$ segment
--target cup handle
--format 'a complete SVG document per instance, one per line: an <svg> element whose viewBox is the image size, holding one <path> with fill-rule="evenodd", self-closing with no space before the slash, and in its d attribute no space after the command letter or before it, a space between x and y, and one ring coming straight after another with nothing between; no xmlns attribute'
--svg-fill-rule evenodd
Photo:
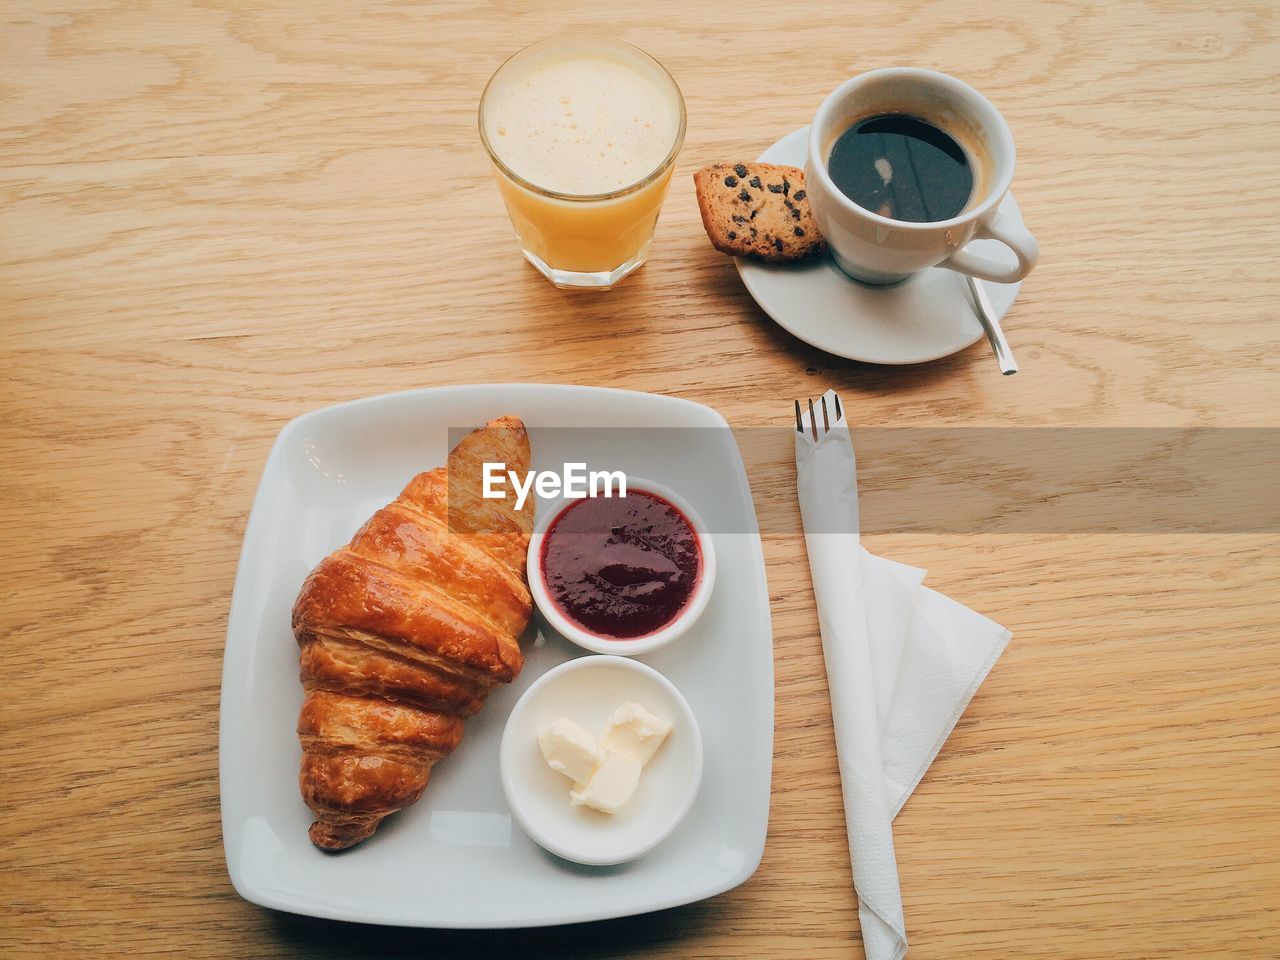
<svg viewBox="0 0 1280 960"><path fill-rule="evenodd" d="M978 226L974 239L994 239L1008 247L1017 257L1017 266L1010 267L985 257L969 252L962 248L937 265L980 279L1000 283L1012 283L1020 281L1030 273L1039 258L1039 246L1033 235L1024 227L1014 222L1010 218L997 214Z"/></svg>

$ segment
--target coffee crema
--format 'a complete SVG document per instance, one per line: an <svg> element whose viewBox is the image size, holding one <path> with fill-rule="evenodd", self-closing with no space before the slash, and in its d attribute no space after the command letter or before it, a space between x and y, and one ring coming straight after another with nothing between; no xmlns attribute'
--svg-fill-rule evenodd
<svg viewBox="0 0 1280 960"><path fill-rule="evenodd" d="M976 179L968 154L953 137L928 121L905 114L881 114L856 121L835 140L827 164L832 181L845 196L863 208L890 219L921 223L944 221L961 214L972 198Z"/></svg>

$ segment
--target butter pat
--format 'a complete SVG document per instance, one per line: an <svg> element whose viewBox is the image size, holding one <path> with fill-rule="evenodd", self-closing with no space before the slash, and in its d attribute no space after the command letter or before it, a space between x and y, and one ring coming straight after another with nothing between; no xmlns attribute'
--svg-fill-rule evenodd
<svg viewBox="0 0 1280 960"><path fill-rule="evenodd" d="M570 792L572 804L588 806L605 814L616 814L631 798L637 789L641 772L641 764L622 754L611 750L607 750L602 753L598 764L587 782Z"/></svg>
<svg viewBox="0 0 1280 960"><path fill-rule="evenodd" d="M543 757L550 768L568 777L580 785L588 783L601 760L595 741L581 726L566 718L560 718L546 725L539 733L538 741Z"/></svg>
<svg viewBox="0 0 1280 960"><path fill-rule="evenodd" d="M574 781L575 786L570 792L570 799L575 806L586 806L607 814L615 814L632 799L637 790L643 766L648 762L669 734L673 724L633 701L626 701L616 708L604 733L598 742L578 724L567 718L557 719L543 727L538 736L539 747L549 767Z"/></svg>
<svg viewBox="0 0 1280 960"><path fill-rule="evenodd" d="M670 722L656 715L641 705L631 701L626 701L616 709L600 743L600 751L605 754L612 752L627 758L639 766L646 764L665 740L672 727Z"/></svg>

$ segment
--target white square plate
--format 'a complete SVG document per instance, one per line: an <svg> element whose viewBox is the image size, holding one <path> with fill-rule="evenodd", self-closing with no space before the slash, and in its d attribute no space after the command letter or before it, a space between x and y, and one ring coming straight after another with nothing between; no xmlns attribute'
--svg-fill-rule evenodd
<svg viewBox="0 0 1280 960"><path fill-rule="evenodd" d="M737 886L753 873L763 853L770 787L773 719L772 637L763 559L751 494L738 450L726 421L710 408L676 398L580 386L494 385L428 389L361 400L315 411L286 424L271 451L247 525L228 622L220 713L220 783L224 844L230 877L239 895L256 904L297 913L360 922L435 927L518 927L585 921L652 911L708 897ZM546 854L513 823L500 786L497 751L506 716L522 691L547 669L581 652L540 623L526 636L524 670L513 684L493 691L482 713L470 719L458 751L434 767L427 791L417 804L385 821L374 837L345 854L327 855L314 848L306 836L311 817L299 794L297 779L301 753L294 729L302 697L289 613L303 578L326 554L344 544L366 518L394 497L413 474L445 463L451 428L474 426L505 413L517 413L531 430L534 469L561 469L565 461L624 471L668 485L689 500L714 533L719 569L710 606L688 635L643 659L671 679L688 699L702 730L706 758L702 787L691 814L658 848L635 862L614 867L582 867Z"/></svg>

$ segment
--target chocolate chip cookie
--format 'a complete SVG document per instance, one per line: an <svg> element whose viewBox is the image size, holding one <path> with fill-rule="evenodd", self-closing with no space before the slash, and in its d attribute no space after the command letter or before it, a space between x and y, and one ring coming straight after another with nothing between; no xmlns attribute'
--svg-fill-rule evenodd
<svg viewBox="0 0 1280 960"><path fill-rule="evenodd" d="M733 256L749 256L771 262L798 261L816 255L826 247L814 221L807 199L803 170L796 167L750 162L712 164L693 174L704 228L716 249Z"/></svg>

